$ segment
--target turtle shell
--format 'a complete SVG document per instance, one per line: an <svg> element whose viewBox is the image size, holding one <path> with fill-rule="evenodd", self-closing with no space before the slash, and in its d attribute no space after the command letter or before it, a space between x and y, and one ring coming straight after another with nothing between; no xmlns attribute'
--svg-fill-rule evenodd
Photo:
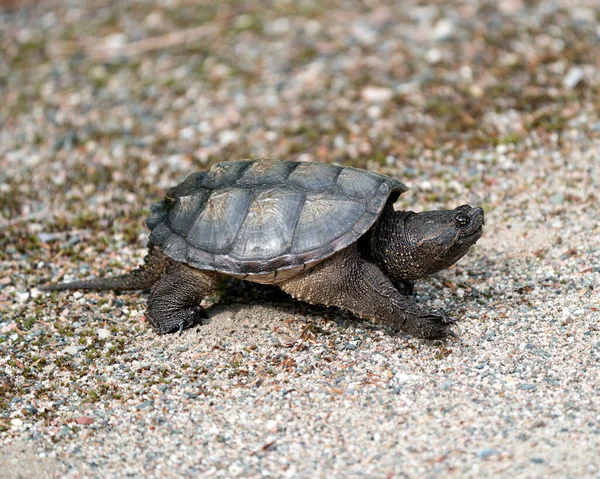
<svg viewBox="0 0 600 479"><path fill-rule="evenodd" d="M252 275L265 277L265 282L270 282L277 276L288 276L296 269L301 269L318 262L357 241L376 221L388 199L394 200L408 188L402 183L389 177L364 170L319 163L259 159L254 161L234 161L215 164L210 170L191 174L181 183L168 191L164 200L152 205L151 214L146 223L151 231L149 240L171 258L199 269L216 271L242 277Z"/></svg>

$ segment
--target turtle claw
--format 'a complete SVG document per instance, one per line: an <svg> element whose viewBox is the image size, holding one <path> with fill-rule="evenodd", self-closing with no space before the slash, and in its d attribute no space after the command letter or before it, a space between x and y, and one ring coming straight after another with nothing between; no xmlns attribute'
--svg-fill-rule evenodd
<svg viewBox="0 0 600 479"><path fill-rule="evenodd" d="M403 329L413 335L420 338L434 340L443 340L450 337L455 338L458 336L452 331L451 327L458 320L447 316L444 312L436 311L411 318L411 320L403 325Z"/></svg>
<svg viewBox="0 0 600 479"><path fill-rule="evenodd" d="M163 334L175 333L181 335L184 330L203 323L203 319L208 317L203 307L199 305L194 306L176 311L169 316L165 316L156 318L150 315L149 318L152 325L158 333Z"/></svg>
<svg viewBox="0 0 600 479"><path fill-rule="evenodd" d="M203 324L203 320L209 318L204 308L199 305L197 305L192 308L191 314L191 318L187 319L187 321L182 321L179 327L179 334L182 334L183 329L187 329L197 325Z"/></svg>
<svg viewBox="0 0 600 479"><path fill-rule="evenodd" d="M441 311L436 311L432 314L439 317L441 322L445 324L453 324L457 322L458 320L457 318L448 316L447 314Z"/></svg>
<svg viewBox="0 0 600 479"><path fill-rule="evenodd" d="M455 317L449 317L446 313L439 311L435 311L434 315L438 316L441 323L440 328L438 332L438 339L446 339L450 337L454 339L458 338L457 334L450 328L459 320Z"/></svg>

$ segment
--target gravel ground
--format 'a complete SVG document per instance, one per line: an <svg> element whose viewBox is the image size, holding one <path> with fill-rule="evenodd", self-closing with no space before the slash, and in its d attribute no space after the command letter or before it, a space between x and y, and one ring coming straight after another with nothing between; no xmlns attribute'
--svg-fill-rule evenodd
<svg viewBox="0 0 600 479"><path fill-rule="evenodd" d="M353 1L274 1L268 2L114 1L43 2L0 1L0 191L0 477L511 477L600 477L600 75L600 7L596 0L532 1ZM411 187L397 206L419 210L473 203L486 208L485 235L459 264L416 285L416 301L456 316L459 338L444 343L423 341L390 332L336 310L307 306L269 290L233 287L209 309L209 324L171 336L156 336L144 319L144 295L104 293L40 293L35 286L46 281L122 273L142 261L146 236L142 225L150 204L189 173L219 160L267 156L361 166L401 178Z"/></svg>

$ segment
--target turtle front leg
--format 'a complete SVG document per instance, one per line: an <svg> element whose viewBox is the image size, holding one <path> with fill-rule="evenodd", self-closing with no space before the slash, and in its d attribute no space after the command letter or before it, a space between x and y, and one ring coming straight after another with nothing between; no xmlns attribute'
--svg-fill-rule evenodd
<svg viewBox="0 0 600 479"><path fill-rule="evenodd" d="M217 287L218 279L218 274L196 269L181 263L172 262L152 288L148 300L147 318L157 333L163 334L180 331L202 323L207 316L205 310L200 304L203 298L215 292Z"/></svg>
<svg viewBox="0 0 600 479"><path fill-rule="evenodd" d="M280 287L294 298L314 304L339 307L350 311L363 318L404 331L416 337L428 339L443 339L453 334L451 330L452 321L440 312L429 312L419 307L412 298L404 296L395 288L393 284L376 265L368 261L361 256L356 246L351 246L328 259L302 274L279 284Z"/></svg>

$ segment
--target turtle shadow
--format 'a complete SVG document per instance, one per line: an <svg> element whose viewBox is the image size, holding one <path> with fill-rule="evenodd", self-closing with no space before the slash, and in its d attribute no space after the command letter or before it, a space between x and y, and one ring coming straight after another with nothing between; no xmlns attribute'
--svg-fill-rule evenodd
<svg viewBox="0 0 600 479"><path fill-rule="evenodd" d="M278 311L293 314L297 314L315 316L325 316L330 317L334 311L339 315L343 311L338 308L311 304L295 299L275 285L262 284L245 281L235 278L227 278L219 292L219 298L207 311L213 311L217 310L221 312L228 308L237 311L247 305L263 305Z"/></svg>
<svg viewBox="0 0 600 479"><path fill-rule="evenodd" d="M233 277L229 277L221 284L219 292L219 304L243 304L259 302L270 303L284 303L290 305L298 302L278 287L273 285L256 283L241 280Z"/></svg>
<svg viewBox="0 0 600 479"><path fill-rule="evenodd" d="M363 327L374 328L380 327L346 310L333 306L315 305L293 298L277 286L250 282L230 277L225 280L221 286L218 299L207 308L208 317L203 324L211 324L221 313L228 313L235 317L247 307L266 307L273 311L273 318L284 315L299 316L300 320L308 323L313 321L315 317L324 319L335 323L338 327L346 328L352 325L362 325Z"/></svg>
<svg viewBox="0 0 600 479"><path fill-rule="evenodd" d="M316 321L323 320L334 323L340 331L357 328L367 331L385 331L390 337L407 338L407 333L395 330L387 325L375 323L361 317L345 309L333 306L315 305L293 298L277 286L250 282L231 277L224 279L219 292L219 298L207 308L208 318L204 319L203 325L212 324L216 327L222 320L224 315L233 319L237 323L243 318L261 316L252 320L264 325L269 324L276 325L283 316L293 316L299 321L307 325ZM431 300L420 285L414 292L402 291L403 295L414 298L421 299L420 304L428 304ZM265 314L265 309L271 310L272 314ZM431 340L430 344L437 344L438 340ZM439 282L444 278L438 277Z"/></svg>

